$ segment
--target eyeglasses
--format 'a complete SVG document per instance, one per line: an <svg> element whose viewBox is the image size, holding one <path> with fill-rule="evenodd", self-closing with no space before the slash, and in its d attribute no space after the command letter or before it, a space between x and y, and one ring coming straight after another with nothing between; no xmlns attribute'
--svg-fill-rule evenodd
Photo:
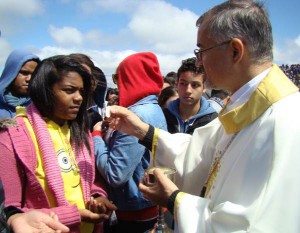
<svg viewBox="0 0 300 233"><path fill-rule="evenodd" d="M114 74L112 74L112 79L114 84L117 84L118 82L118 74L116 73Z"/></svg>
<svg viewBox="0 0 300 233"><path fill-rule="evenodd" d="M220 46L227 44L231 42L231 38L230 40L225 41L219 44L217 44L211 47L204 49L195 49L194 52L195 55L198 60L202 60L202 53L204 52Z"/></svg>

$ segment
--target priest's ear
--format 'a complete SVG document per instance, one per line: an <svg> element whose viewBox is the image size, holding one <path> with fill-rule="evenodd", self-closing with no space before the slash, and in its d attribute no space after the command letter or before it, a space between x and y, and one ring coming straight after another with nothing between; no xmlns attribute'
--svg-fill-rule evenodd
<svg viewBox="0 0 300 233"><path fill-rule="evenodd" d="M230 41L230 45L232 50L232 56L234 63L238 63L243 58L245 50L245 46L243 42L241 42L243 41L237 38L233 38L231 42Z"/></svg>

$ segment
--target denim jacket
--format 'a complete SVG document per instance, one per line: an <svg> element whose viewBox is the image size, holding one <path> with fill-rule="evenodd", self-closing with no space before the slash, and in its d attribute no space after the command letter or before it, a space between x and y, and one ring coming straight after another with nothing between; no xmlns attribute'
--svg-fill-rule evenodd
<svg viewBox="0 0 300 233"><path fill-rule="evenodd" d="M141 179L143 178L145 169L149 168L150 156L150 152L142 145L138 143L138 139L136 137L130 136L119 131L115 131L112 135L108 143L105 143L100 136L95 136L94 140L96 163L98 170L107 182L109 186L109 198L117 206L119 210L137 210L152 206L154 205L148 200L143 198L142 195L138 189L138 185ZM129 107L128 108L139 116L141 120L158 128L165 130L167 130L166 120L155 95L151 95L142 99Z"/></svg>

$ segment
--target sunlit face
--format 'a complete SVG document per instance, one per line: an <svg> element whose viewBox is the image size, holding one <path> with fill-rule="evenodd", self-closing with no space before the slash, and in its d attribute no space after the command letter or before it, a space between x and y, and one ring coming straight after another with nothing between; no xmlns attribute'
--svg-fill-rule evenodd
<svg viewBox="0 0 300 233"><path fill-rule="evenodd" d="M31 76L38 64L34 61L29 61L25 63L20 70L17 76L10 86L9 89L14 96L20 97L24 96L28 96L28 85L31 78Z"/></svg>
<svg viewBox="0 0 300 233"><path fill-rule="evenodd" d="M178 79L177 87L180 100L180 104L187 105L197 105L203 93L204 87L204 85L203 74L194 74L196 73L190 71L186 71L186 72L181 73Z"/></svg>
<svg viewBox="0 0 300 233"><path fill-rule="evenodd" d="M51 120L55 122L60 125L63 125L66 120L72 120L76 119L78 113L83 100L83 93L84 89L82 77L76 72L70 72L63 76L60 82L53 84L54 102L54 113Z"/></svg>
<svg viewBox="0 0 300 233"><path fill-rule="evenodd" d="M226 49L228 48L228 44L223 44L225 45L215 47L202 53L201 60L197 59L196 66L203 66L204 70L205 87L209 89L227 89L226 78L226 74L228 74L228 70L230 66L228 58L226 55ZM200 49L204 49L212 47L218 44L217 42L212 39L207 37L207 33L204 27L200 27L198 30L197 45Z"/></svg>

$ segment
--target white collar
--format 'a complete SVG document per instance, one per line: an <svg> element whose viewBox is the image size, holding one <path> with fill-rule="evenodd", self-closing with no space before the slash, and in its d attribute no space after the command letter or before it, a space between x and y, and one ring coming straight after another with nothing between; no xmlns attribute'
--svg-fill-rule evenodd
<svg viewBox="0 0 300 233"><path fill-rule="evenodd" d="M259 74L255 77L245 84L239 89L234 93L231 95L230 100L230 101L226 107L226 110L229 111L239 106L247 101L258 86L260 82L264 79L269 72L271 68L269 68Z"/></svg>

